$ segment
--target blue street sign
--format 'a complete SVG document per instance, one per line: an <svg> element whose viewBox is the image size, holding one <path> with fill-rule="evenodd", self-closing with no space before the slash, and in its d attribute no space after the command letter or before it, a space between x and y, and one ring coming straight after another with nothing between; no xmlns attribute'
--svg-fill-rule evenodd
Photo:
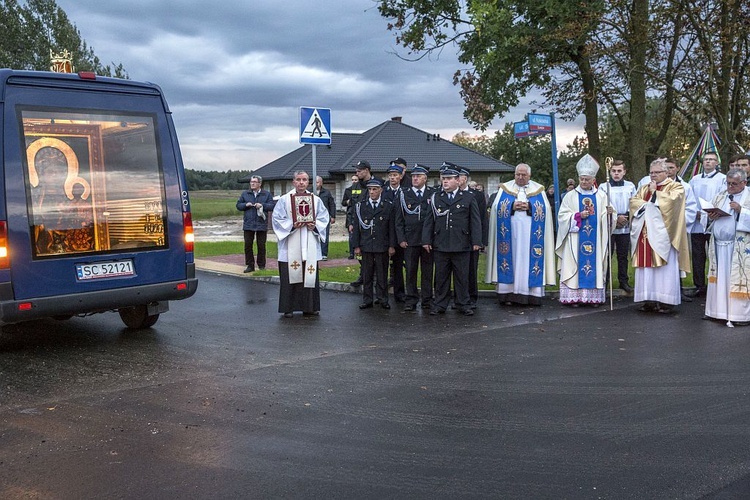
<svg viewBox="0 0 750 500"><path fill-rule="evenodd" d="M528 119L529 129L530 132L536 132L536 135L544 134L552 132L552 118L550 115L534 114L528 114L527 119Z"/></svg>
<svg viewBox="0 0 750 500"><path fill-rule="evenodd" d="M560 204L561 198L560 199L558 168L557 157L556 134L556 128L554 124L554 113L549 115L531 114L527 114L527 121L519 122L514 122L514 136L516 139L547 134L551 132L551 149L552 163L553 181L555 194L554 198L555 204L555 212L559 213ZM555 224L557 228L557 218L555 218Z"/></svg>
<svg viewBox="0 0 750 500"><path fill-rule="evenodd" d="M300 129L299 142L302 144L314 144L331 145L331 110L327 108L304 107L300 107Z"/></svg>
<svg viewBox="0 0 750 500"><path fill-rule="evenodd" d="M521 122L514 122L514 138L523 138L529 136L529 121L523 121Z"/></svg>

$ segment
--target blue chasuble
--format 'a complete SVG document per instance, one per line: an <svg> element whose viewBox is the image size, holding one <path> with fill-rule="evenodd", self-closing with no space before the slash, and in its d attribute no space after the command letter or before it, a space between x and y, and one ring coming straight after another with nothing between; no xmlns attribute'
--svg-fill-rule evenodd
<svg viewBox="0 0 750 500"><path fill-rule="evenodd" d="M593 212L585 219L581 219L581 226L579 231L578 250L578 266L579 275L578 284L579 288L588 289L596 289L597 238L598 234L597 228L598 218L596 211L596 194L586 194L578 193L579 201L579 213L587 208Z"/></svg>
<svg viewBox="0 0 750 500"><path fill-rule="evenodd" d="M514 280L514 265L512 255L512 232L511 227L512 205L516 201L516 197L502 190L497 211L497 240L496 244L497 252L497 283L512 284ZM544 254L544 242L545 224L547 217L546 208L542 197L545 193L541 192L528 198L531 209L531 225L530 229L531 239L529 246L529 279L528 284L529 288L543 286Z"/></svg>

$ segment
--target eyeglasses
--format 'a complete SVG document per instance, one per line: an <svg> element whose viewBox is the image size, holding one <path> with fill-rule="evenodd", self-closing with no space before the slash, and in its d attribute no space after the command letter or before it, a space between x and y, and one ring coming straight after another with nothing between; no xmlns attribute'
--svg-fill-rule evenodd
<svg viewBox="0 0 750 500"><path fill-rule="evenodd" d="M747 181L739 181L737 182L727 182L727 185L730 186L739 186L745 183Z"/></svg>

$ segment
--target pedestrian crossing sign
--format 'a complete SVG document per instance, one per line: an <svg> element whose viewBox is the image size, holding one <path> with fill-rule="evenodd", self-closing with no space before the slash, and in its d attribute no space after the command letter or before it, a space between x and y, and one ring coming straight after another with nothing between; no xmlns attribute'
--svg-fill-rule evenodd
<svg viewBox="0 0 750 500"><path fill-rule="evenodd" d="M299 142L302 144L316 144L331 145L331 132L330 109L326 108L300 107L300 137Z"/></svg>

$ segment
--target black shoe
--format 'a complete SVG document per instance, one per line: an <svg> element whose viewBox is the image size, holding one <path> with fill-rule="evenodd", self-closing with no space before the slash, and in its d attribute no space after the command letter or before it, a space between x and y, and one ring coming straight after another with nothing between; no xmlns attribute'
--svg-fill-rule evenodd
<svg viewBox="0 0 750 500"><path fill-rule="evenodd" d="M262 271L264 271L266 268L263 266L259 266L259 267L258 269Z"/></svg>
<svg viewBox="0 0 750 500"><path fill-rule="evenodd" d="M359 305L359 309L364 309L373 308L373 304L371 303L363 303Z"/></svg>
<svg viewBox="0 0 750 500"><path fill-rule="evenodd" d="M443 309L433 308L432 310L431 308L429 315L435 316L436 315L441 314L445 314L445 310Z"/></svg>
<svg viewBox="0 0 750 500"><path fill-rule="evenodd" d="M354 287L358 287L362 285L363 283L363 281L362 280L358 280L353 282L352 283L351 281L350 286Z"/></svg>
<svg viewBox="0 0 750 500"><path fill-rule="evenodd" d="M354 255L349 255L348 258L349 260L353 260L355 258Z"/></svg>
<svg viewBox="0 0 750 500"><path fill-rule="evenodd" d="M431 309L431 307L432 307L430 303L422 303L421 306L422 309Z"/></svg>
<svg viewBox="0 0 750 500"><path fill-rule="evenodd" d="M698 298L702 297L706 297L707 292L707 288L703 287L701 287L697 289L694 294L693 297Z"/></svg>
<svg viewBox="0 0 750 500"><path fill-rule="evenodd" d="M319 316L319 311L313 311L311 312L303 312L303 316Z"/></svg>
<svg viewBox="0 0 750 500"><path fill-rule="evenodd" d="M391 307L389 303L387 302L384 302L380 304L383 309L391 309Z"/></svg>
<svg viewBox="0 0 750 500"><path fill-rule="evenodd" d="M243 272L246 273L254 272L255 271L254 267L250 266L247 266L244 270Z"/></svg>
<svg viewBox="0 0 750 500"><path fill-rule="evenodd" d="M693 298L692 298L684 293L686 292L682 292L681 295L681 300L684 302L693 302Z"/></svg>
<svg viewBox="0 0 750 500"><path fill-rule="evenodd" d="M403 310L406 312L414 311L416 310L416 306L414 305L406 305Z"/></svg>
<svg viewBox="0 0 750 500"><path fill-rule="evenodd" d="M639 308L639 311L644 312L655 312L659 310L658 306L655 302L647 301Z"/></svg>
<svg viewBox="0 0 750 500"><path fill-rule="evenodd" d="M374 300L374 304L379 304L381 303L381 299L377 298Z"/></svg>
<svg viewBox="0 0 750 500"><path fill-rule="evenodd" d="M634 289L627 283L622 283L620 286L620 288L628 294L629 294L633 293Z"/></svg>
<svg viewBox="0 0 750 500"><path fill-rule="evenodd" d="M472 316L475 314L473 310L471 309L466 309L461 313L465 316Z"/></svg>
<svg viewBox="0 0 750 500"><path fill-rule="evenodd" d="M287 312L283 314L284 319L285 318L291 318L293 317L293 313L291 312Z"/></svg>

